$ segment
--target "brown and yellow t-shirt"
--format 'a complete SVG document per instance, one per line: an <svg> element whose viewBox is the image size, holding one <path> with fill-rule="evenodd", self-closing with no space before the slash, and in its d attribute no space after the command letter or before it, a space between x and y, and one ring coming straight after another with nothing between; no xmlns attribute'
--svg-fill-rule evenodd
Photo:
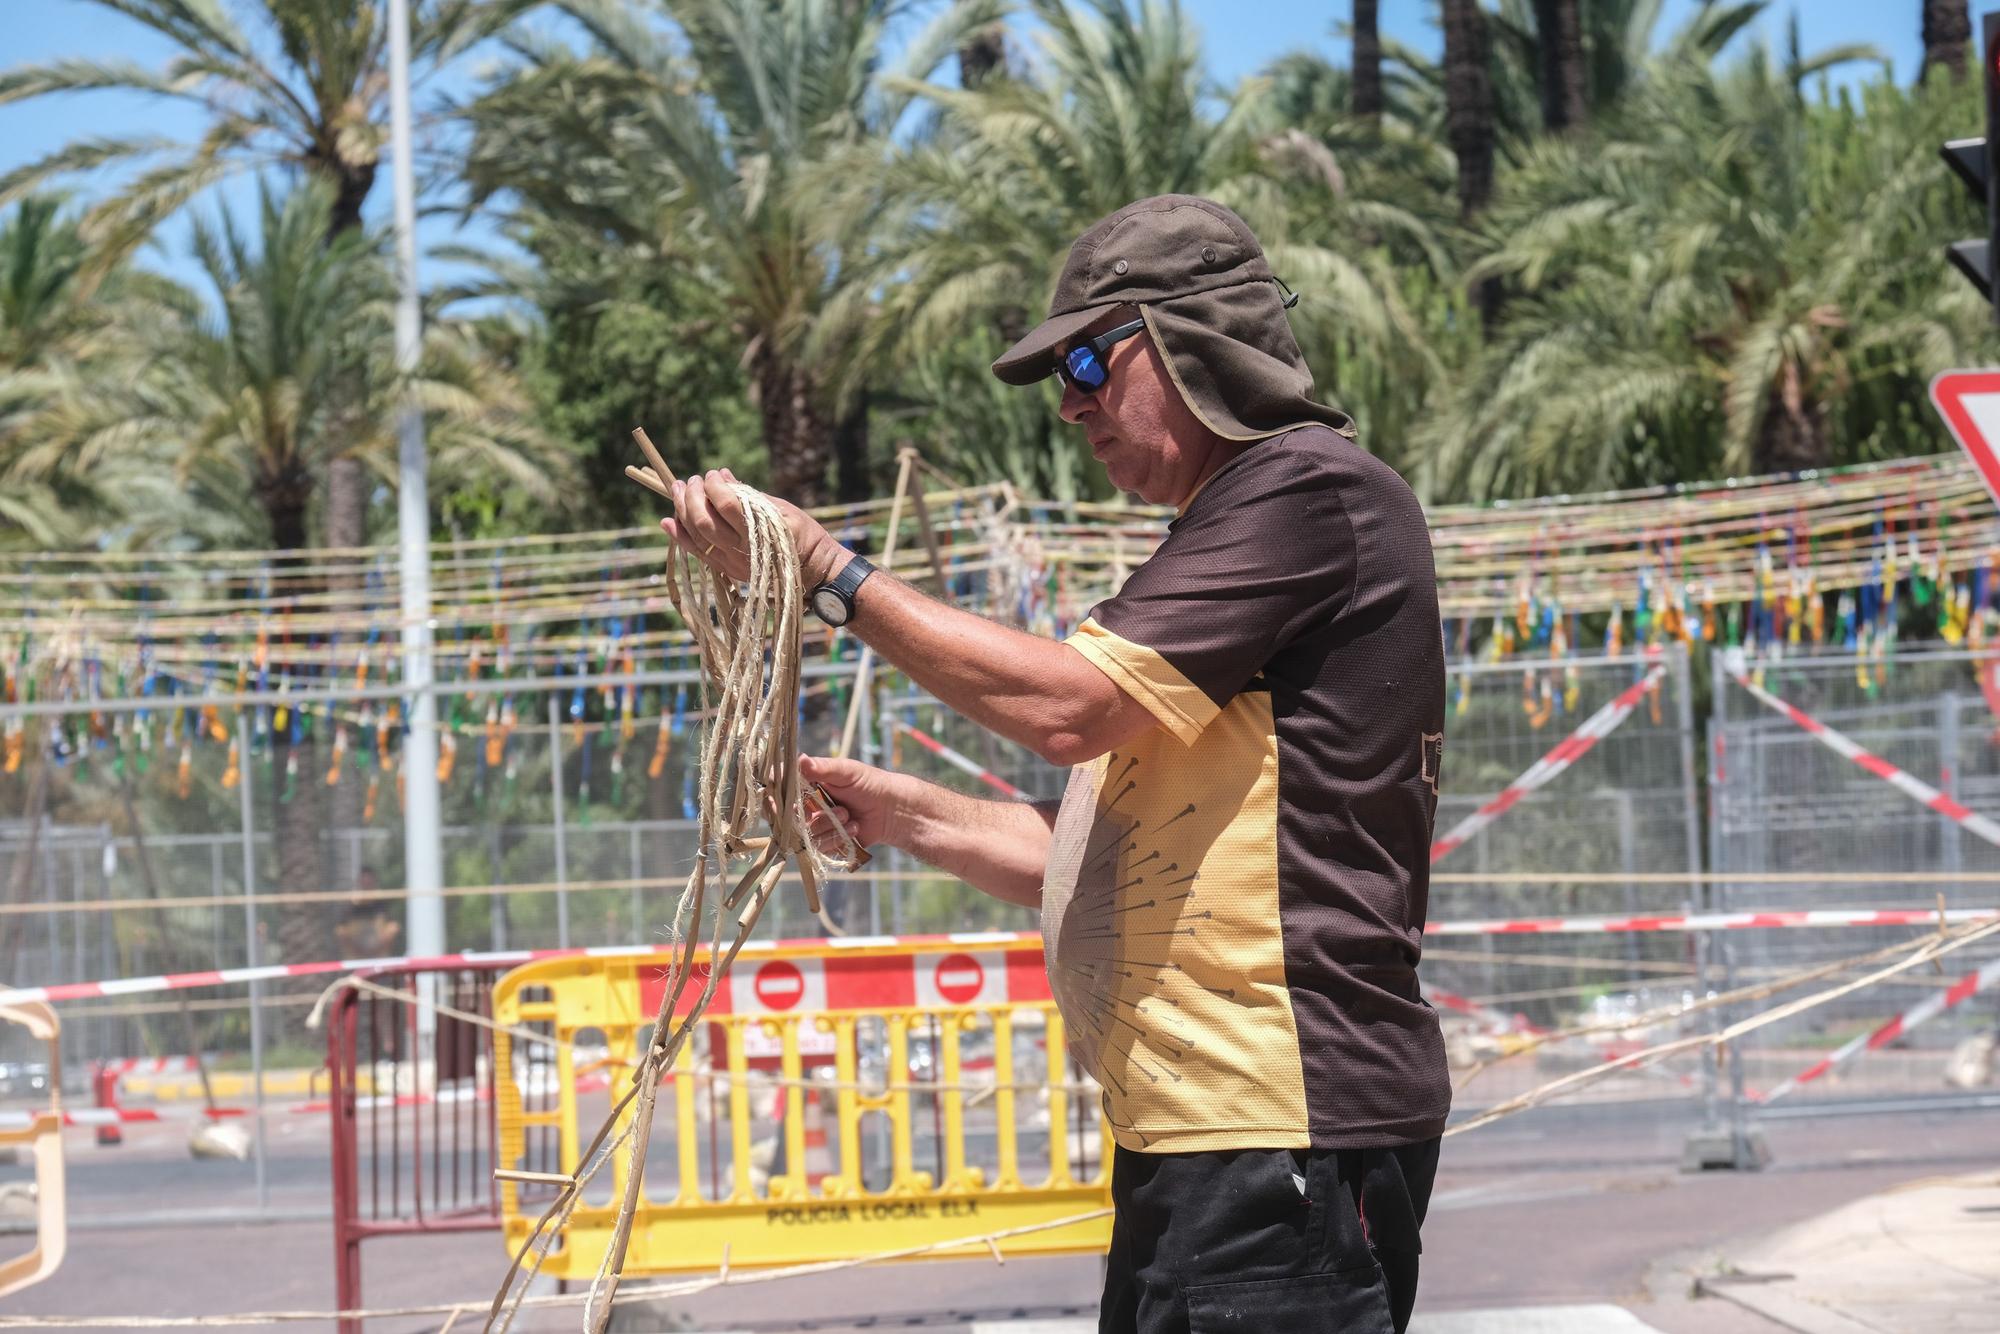
<svg viewBox="0 0 2000 1334"><path fill-rule="evenodd" d="M1105 1089L1106 1117L1120 1144L1138 1150L1393 1146L1440 1134L1451 1097L1441 1032L1416 983L1445 709L1443 648L1428 526L1414 494L1393 470L1333 430L1308 426L1252 445L1218 471L1186 506L1157 552L1067 640L1155 715L1160 726L1113 753L1074 769L1055 828L1041 912L1050 976L1077 1057Z"/></svg>

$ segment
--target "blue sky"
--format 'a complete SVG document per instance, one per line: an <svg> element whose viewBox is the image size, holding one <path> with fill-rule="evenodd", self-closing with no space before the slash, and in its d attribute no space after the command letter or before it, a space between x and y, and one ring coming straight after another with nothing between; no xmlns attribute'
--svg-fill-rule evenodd
<svg viewBox="0 0 2000 1334"><path fill-rule="evenodd" d="M1299 49L1316 50L1344 63L1348 44L1334 32L1351 13L1346 0L1185 0L1183 6L1201 28L1213 73L1227 83L1253 73L1280 54ZM81 137L149 134L191 139L201 131L199 111L144 96L93 92L0 109L0 174ZM83 54L99 60L129 59L157 67L171 48L140 25L82 0L5 0L7 22L0 57L6 67ZM1854 42L1871 43L1888 56L1899 81L1913 77L1920 59L1919 0L1800 0L1796 7L1806 50ZM1430 19L1436 0L1381 0L1384 34L1434 54L1442 42ZM186 227L172 224L162 232L161 252L148 262L185 274ZM487 229L475 225L470 236L455 236L448 224L434 220L423 227L426 245L486 240ZM1670 30L1698 7L1698 0L1668 0L1663 30ZM1793 6L1778 4L1765 15L1761 26L1776 41ZM384 170L371 200L371 215L387 217L390 174ZM233 202L249 197L241 187L225 192ZM244 0L224 0L239 9Z"/></svg>

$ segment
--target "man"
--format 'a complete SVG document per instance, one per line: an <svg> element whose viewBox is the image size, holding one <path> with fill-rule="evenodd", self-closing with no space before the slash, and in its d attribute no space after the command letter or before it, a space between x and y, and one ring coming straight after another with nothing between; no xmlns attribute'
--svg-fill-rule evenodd
<svg viewBox="0 0 2000 1334"><path fill-rule="evenodd" d="M1070 250L1047 320L993 364L1008 384L1063 377L1062 417L1081 427L1116 487L1179 510L1161 547L1063 643L1051 642L945 607L844 551L810 518L788 509L814 605L951 707L1073 772L1059 808L983 801L850 761L806 759L859 842L891 844L1004 900L1040 907L1050 977L1076 1056L1103 1087L1117 1211L1100 1322L1104 1331L1402 1331L1415 1296L1419 1240L1450 1096L1441 1033L1416 984L1444 715L1443 650L1428 529L1415 496L1393 471L1356 446L1348 418L1310 399L1311 379L1283 313L1288 303L1247 225L1213 201L1169 195L1130 204L1092 227ZM743 576L748 565L726 472L681 486L667 532L716 567Z"/></svg>

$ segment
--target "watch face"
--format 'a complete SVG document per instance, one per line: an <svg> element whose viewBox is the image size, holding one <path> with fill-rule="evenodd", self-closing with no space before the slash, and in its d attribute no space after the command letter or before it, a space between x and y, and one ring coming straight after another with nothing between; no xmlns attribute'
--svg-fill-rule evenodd
<svg viewBox="0 0 2000 1334"><path fill-rule="evenodd" d="M848 609L846 603L829 588L823 587L814 591L811 599L815 613L827 624L835 626L844 625L848 617Z"/></svg>

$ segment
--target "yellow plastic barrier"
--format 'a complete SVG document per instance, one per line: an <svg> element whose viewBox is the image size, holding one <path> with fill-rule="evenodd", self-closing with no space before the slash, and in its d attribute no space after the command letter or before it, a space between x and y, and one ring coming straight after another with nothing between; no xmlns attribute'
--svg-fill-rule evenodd
<svg viewBox="0 0 2000 1334"><path fill-rule="evenodd" d="M47 1278L60 1266L66 1253L66 1202L60 1100L59 1020L51 1007L40 1002L22 1002L0 1007L0 1021L25 1025L34 1039L47 1042L50 1079L50 1106L26 1115L24 1127L0 1126L0 1147L28 1147L33 1160L37 1226L35 1244L31 1250L0 1263L0 1296L6 1296Z"/></svg>
<svg viewBox="0 0 2000 1334"><path fill-rule="evenodd" d="M1052 1222L1109 1207L1108 1170L1095 1096L1072 1082L1061 1020L1050 1001L1038 936L1005 934L838 945L818 941L746 949L719 988L708 1018L663 1086L625 1272L651 1274L843 1260ZM494 1034L499 1168L574 1174L580 1149L628 1084L663 991L661 955L539 960L508 973L495 986L495 1020L549 1034L556 1046ZM624 1187L622 1155L593 1179L543 1272L586 1280L597 1272ZM1109 1245L1108 1217L1000 1239L1002 1254L1099 1253ZM512 1180L501 1182L502 1221L511 1248L527 1237L556 1188ZM933 1256L986 1255L987 1243L978 1241Z"/></svg>

